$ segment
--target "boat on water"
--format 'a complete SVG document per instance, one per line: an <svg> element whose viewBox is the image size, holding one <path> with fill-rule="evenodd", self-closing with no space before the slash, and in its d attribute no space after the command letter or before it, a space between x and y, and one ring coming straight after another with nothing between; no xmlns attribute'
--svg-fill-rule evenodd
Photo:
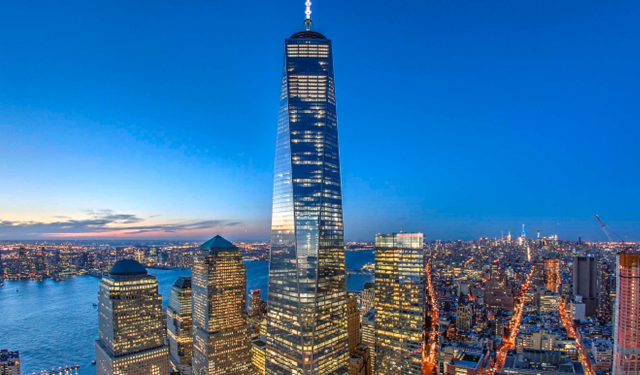
<svg viewBox="0 0 640 375"><path fill-rule="evenodd" d="M97 303L93 303L94 308L95 307L99 305Z"/></svg>
<svg viewBox="0 0 640 375"><path fill-rule="evenodd" d="M96 364L96 360L93 360L92 363L94 366Z"/></svg>

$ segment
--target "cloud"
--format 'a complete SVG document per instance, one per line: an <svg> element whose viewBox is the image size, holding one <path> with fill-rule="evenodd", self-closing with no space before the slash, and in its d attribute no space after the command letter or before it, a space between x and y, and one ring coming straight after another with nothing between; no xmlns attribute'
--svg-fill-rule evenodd
<svg viewBox="0 0 640 375"><path fill-rule="evenodd" d="M53 218L65 219L51 222L27 221L12 221L0 219L0 237L16 239L31 237L43 238L47 236L82 235L90 235L109 234L109 236L126 235L138 235L148 233L163 233L167 234L218 228L238 226L241 222L226 220L206 220L171 223L152 224L144 225L144 219L132 214L118 214L110 210L83 210L90 218L78 220L57 216Z"/></svg>

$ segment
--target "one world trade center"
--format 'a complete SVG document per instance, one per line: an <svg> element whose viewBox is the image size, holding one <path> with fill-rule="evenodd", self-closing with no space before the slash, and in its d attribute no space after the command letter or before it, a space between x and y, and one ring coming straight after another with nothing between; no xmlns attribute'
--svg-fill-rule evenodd
<svg viewBox="0 0 640 375"><path fill-rule="evenodd" d="M321 34L311 30L310 1L307 1L306 30L297 33L285 40L285 56L281 89L275 165L268 300L266 374L340 374L344 372L348 358L346 306L346 282L341 181L333 62L331 41Z"/></svg>

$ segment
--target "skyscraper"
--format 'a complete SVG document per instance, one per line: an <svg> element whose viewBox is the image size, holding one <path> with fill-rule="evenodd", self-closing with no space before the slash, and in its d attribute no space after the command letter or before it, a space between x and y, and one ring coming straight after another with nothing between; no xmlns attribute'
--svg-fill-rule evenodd
<svg viewBox="0 0 640 375"><path fill-rule="evenodd" d="M613 375L636 375L640 373L640 253L622 252L617 255L617 296L615 304L614 329L614 338Z"/></svg>
<svg viewBox="0 0 640 375"><path fill-rule="evenodd" d="M456 329L467 331L471 330L473 323L473 310L472 305L468 304L466 305L458 305L456 313L457 313L456 318Z"/></svg>
<svg viewBox="0 0 640 375"><path fill-rule="evenodd" d="M19 272L20 278L29 278L30 274L30 263L26 248L20 246L18 259L19 263Z"/></svg>
<svg viewBox="0 0 640 375"><path fill-rule="evenodd" d="M598 301L598 283L597 258L590 256L579 256L574 258L573 265L573 295L582 295L582 300L585 305L585 317L593 317L597 315Z"/></svg>
<svg viewBox="0 0 640 375"><path fill-rule="evenodd" d="M375 336L375 308L371 308L367 313L362 316L361 327L361 335L362 343L368 346L370 355L370 360L372 373L376 373L375 370L375 345L376 341Z"/></svg>
<svg viewBox="0 0 640 375"><path fill-rule="evenodd" d="M173 286L170 293L170 301L167 310L167 333L171 359L176 366L190 366L192 358L193 348L192 309L192 290L190 277L180 277Z"/></svg>
<svg viewBox="0 0 640 375"><path fill-rule="evenodd" d="M251 362L251 344L247 324L246 299L246 268L242 261L242 255L238 248L220 236L216 236L202 245L192 268L192 288L194 343L193 350L193 374L198 375L236 375L253 374Z"/></svg>
<svg viewBox="0 0 640 375"><path fill-rule="evenodd" d="M370 349L367 345L362 343L361 332L361 315L358 306L356 295L350 295L347 299L348 331L349 335L349 352L351 357L349 359L349 369L350 375L371 375L372 373L371 368Z"/></svg>
<svg viewBox="0 0 640 375"><path fill-rule="evenodd" d="M281 90L276 152L272 220L268 305L266 374L332 374L346 371L348 347L346 308L346 283L341 184L332 48L331 40L311 29L310 9L307 9L307 30L299 32L285 40L285 57Z"/></svg>
<svg viewBox="0 0 640 375"><path fill-rule="evenodd" d="M544 258L544 276L545 288L555 293L559 292L560 281L559 277L560 265L560 260L553 258Z"/></svg>
<svg viewBox="0 0 640 375"><path fill-rule="evenodd" d="M102 278L98 295L99 329L100 338L95 343L97 370L97 375L136 375L141 374L160 375L169 374L169 356L168 349L164 344L164 337L162 317L162 298L158 291L158 283L155 277L147 274L146 268L134 260L126 259L114 264L108 275Z"/></svg>
<svg viewBox="0 0 640 375"><path fill-rule="evenodd" d="M375 324L376 330L375 373L381 375L409 374L418 375L422 373L422 363L423 345L425 331L426 289L425 253L423 247L423 235L419 233L401 233L397 234L377 234L375 240Z"/></svg>
<svg viewBox="0 0 640 375"><path fill-rule="evenodd" d="M360 313L357 306L357 300L355 295L352 295L347 298L348 331L349 351L352 356L353 356L355 352L356 346L361 343L360 322Z"/></svg>
<svg viewBox="0 0 640 375"><path fill-rule="evenodd" d="M375 283L365 283L363 291L360 293L359 297L360 313L362 317L374 306L375 302Z"/></svg>
<svg viewBox="0 0 640 375"><path fill-rule="evenodd" d="M261 306L262 302L260 289L250 290L249 296L248 313L249 317L260 317L261 313Z"/></svg>

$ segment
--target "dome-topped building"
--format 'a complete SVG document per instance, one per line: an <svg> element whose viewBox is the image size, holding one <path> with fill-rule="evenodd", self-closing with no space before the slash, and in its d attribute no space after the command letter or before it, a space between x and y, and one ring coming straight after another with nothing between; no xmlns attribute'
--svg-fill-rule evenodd
<svg viewBox="0 0 640 375"><path fill-rule="evenodd" d="M99 340L95 341L97 375L108 375L170 374L169 351L164 342L165 330L163 325L162 298L158 291L158 282L155 276L149 275L145 267L137 261L130 259L124 259L115 263L109 272L102 277L98 294Z"/></svg>
<svg viewBox="0 0 640 375"><path fill-rule="evenodd" d="M136 261L131 259L124 259L119 261L114 264L109 272L110 276L143 276L148 274L147 270L143 265Z"/></svg>
<svg viewBox="0 0 640 375"><path fill-rule="evenodd" d="M307 30L303 31L301 31L296 33L289 38L291 39L327 39L324 35L318 32Z"/></svg>

